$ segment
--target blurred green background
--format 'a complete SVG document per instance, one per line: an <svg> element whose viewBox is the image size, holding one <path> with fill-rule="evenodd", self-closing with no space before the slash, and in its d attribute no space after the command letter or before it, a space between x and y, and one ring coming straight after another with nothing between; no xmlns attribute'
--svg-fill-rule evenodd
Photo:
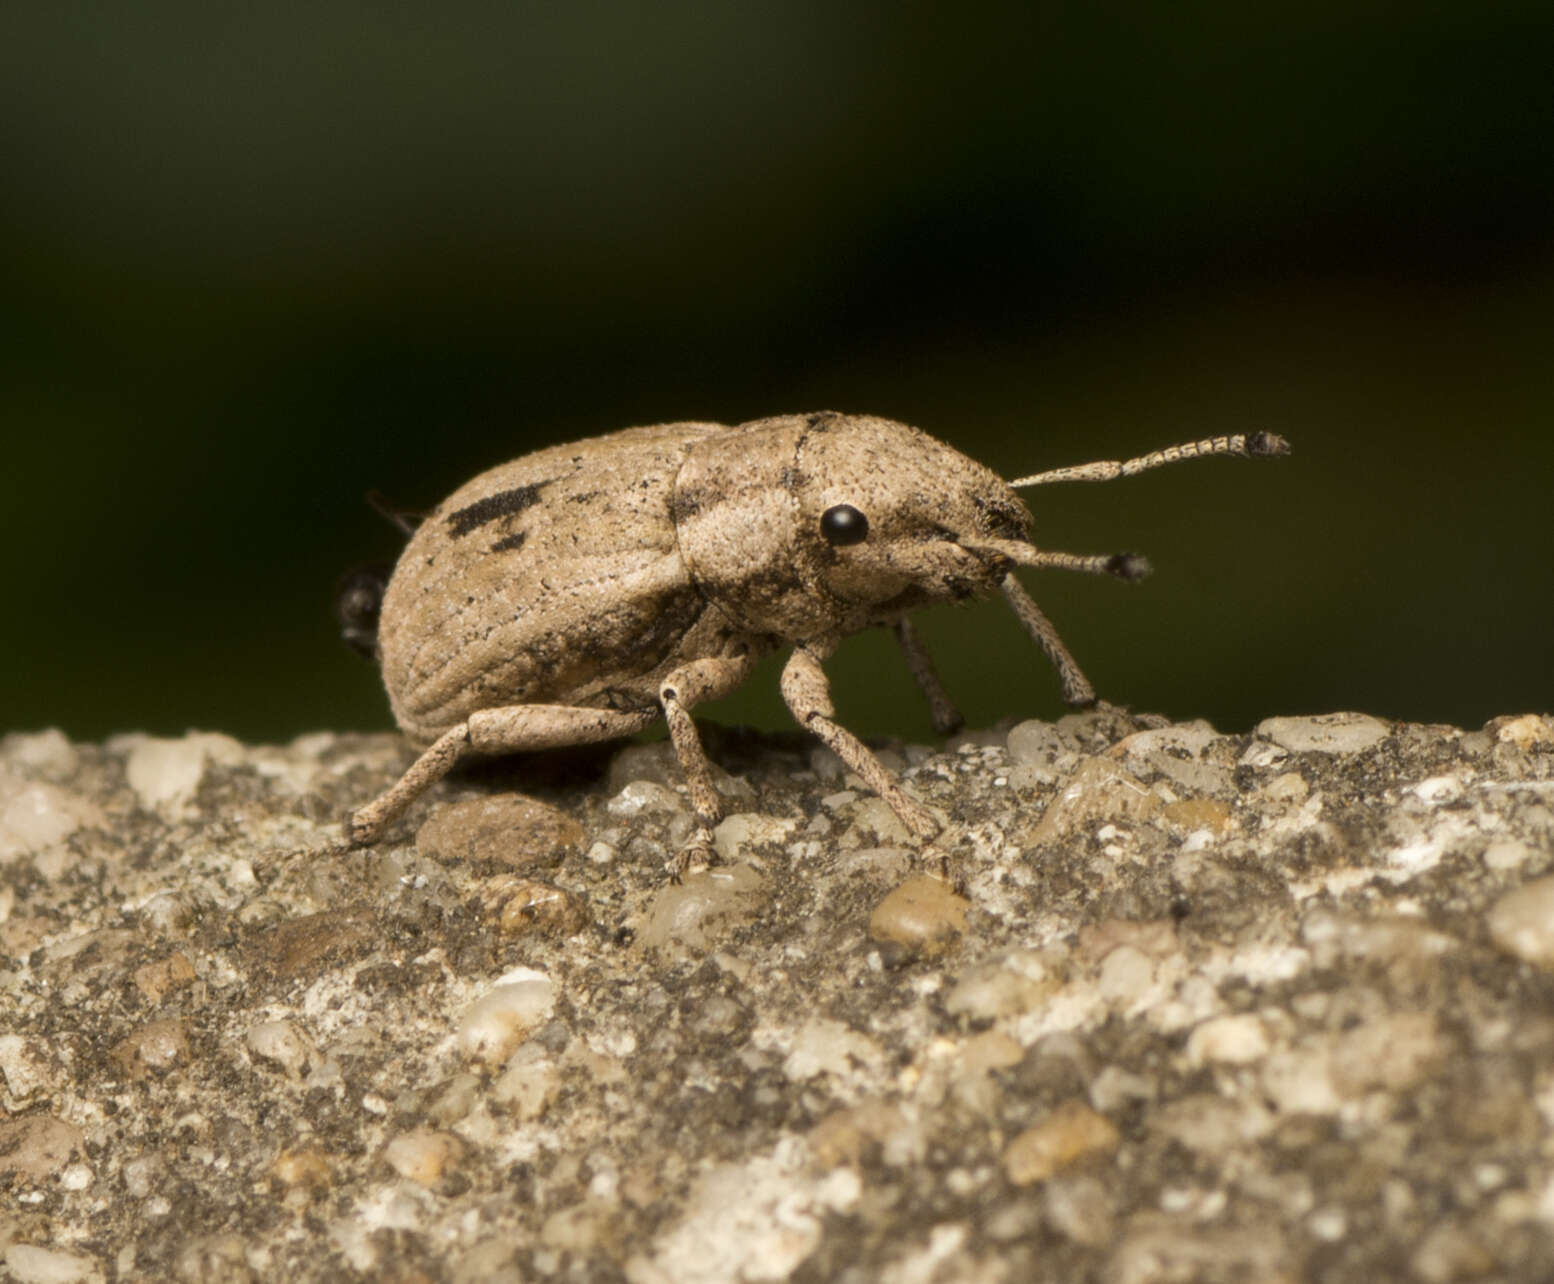
<svg viewBox="0 0 1554 1284"><path fill-rule="evenodd" d="M478 470L537 446L632 424L829 408L885 414L920 426L1011 475L1243 428L1284 432L1297 452L1279 463L1201 462L1123 482L1030 491L1040 542L1069 551L1144 550L1158 573L1141 587L1029 572L1029 583L1102 693L1119 702L1241 730L1264 715L1345 709L1476 725L1494 714L1551 708L1550 516L1554 458L1554 7L1540 3L958 4L213 5L148 1L131 5L6 5L0 23L3 510L0 730L58 725L76 737L199 726L253 738L390 725L375 673L337 641L330 601L343 568L396 553L399 536L362 502L371 487L409 508L430 506ZM922 627L972 722L1061 712L1055 678L999 603L927 614ZM831 664L843 719L862 732L927 736L927 715L883 636L853 639ZM772 668L713 716L785 727Z"/></svg>

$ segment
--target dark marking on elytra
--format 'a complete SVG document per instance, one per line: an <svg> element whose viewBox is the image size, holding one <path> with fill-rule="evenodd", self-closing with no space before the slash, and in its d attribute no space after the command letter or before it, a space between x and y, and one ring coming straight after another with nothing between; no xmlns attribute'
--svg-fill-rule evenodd
<svg viewBox="0 0 1554 1284"><path fill-rule="evenodd" d="M450 514L447 519L450 534L454 537L461 537L480 527L504 517L519 514L539 502L541 489L550 484L550 479L492 494Z"/></svg>
<svg viewBox="0 0 1554 1284"><path fill-rule="evenodd" d="M521 547L527 538L527 531L520 530L501 539L491 545L489 552L494 553L516 550Z"/></svg>

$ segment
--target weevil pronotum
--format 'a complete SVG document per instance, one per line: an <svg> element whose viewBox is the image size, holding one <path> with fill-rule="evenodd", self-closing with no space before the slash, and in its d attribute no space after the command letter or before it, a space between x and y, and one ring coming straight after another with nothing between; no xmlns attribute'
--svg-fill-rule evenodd
<svg viewBox="0 0 1554 1284"><path fill-rule="evenodd" d="M1139 579L1151 569L1137 554L1081 556L1038 549L1017 488L1127 476L1176 461L1211 455L1276 456L1289 445L1271 432L1215 437L1132 458L1059 469L1009 481L917 429L881 418L823 412L775 417L733 426L694 422L634 428L530 454L477 476L424 518L412 535L377 604L360 576L348 580L341 616L353 644L375 648L397 725L424 752L393 787L346 819L346 840L354 847L376 841L409 803L466 755L535 750L625 737L665 719L699 825L674 869L709 847L721 804L690 710L741 685L760 656L787 647L780 688L791 713L886 802L917 841L933 840L942 826L836 717L822 664L842 638L871 626L892 628L942 735L960 723L909 618L920 607L999 591L1056 669L1068 704L1092 704L1095 691L1017 577L1015 567L1059 568Z"/></svg>

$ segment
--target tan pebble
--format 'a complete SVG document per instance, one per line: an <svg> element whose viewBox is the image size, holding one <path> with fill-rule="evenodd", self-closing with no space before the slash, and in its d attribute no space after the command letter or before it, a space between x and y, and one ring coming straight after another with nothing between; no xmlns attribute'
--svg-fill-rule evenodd
<svg viewBox="0 0 1554 1284"><path fill-rule="evenodd" d="M713 846L726 863L736 863L747 858L749 848L773 847L783 844L801 822L795 818L769 816L757 813L737 813L724 818L713 832Z"/></svg>
<svg viewBox="0 0 1554 1284"><path fill-rule="evenodd" d="M1005 1068L1017 1064L1023 1059L1024 1049L1016 1040L1001 1031L991 1030L972 1037L963 1045L960 1055L962 1069L967 1073L974 1074L986 1071Z"/></svg>
<svg viewBox="0 0 1554 1284"><path fill-rule="evenodd" d="M80 1129L51 1115L31 1114L0 1123L0 1176L14 1174L30 1181L41 1181L61 1172L84 1147L86 1138Z"/></svg>
<svg viewBox="0 0 1554 1284"><path fill-rule="evenodd" d="M1554 719L1536 714L1500 717L1490 721L1485 728L1498 742L1512 744L1525 751L1544 745L1554 745Z"/></svg>
<svg viewBox="0 0 1554 1284"><path fill-rule="evenodd" d="M587 917L581 901L563 889L545 882L504 874L493 880L483 894L486 904L497 913L499 931L506 935L519 935L536 932L570 935L586 925Z"/></svg>
<svg viewBox="0 0 1554 1284"><path fill-rule="evenodd" d="M1161 814L1167 822L1188 833L1202 828L1222 835L1232 827L1231 809L1224 803L1213 799L1194 798L1180 800L1165 806Z"/></svg>
<svg viewBox="0 0 1554 1284"><path fill-rule="evenodd" d="M1027 1185L1042 1180L1083 1158L1108 1154L1116 1150L1121 1137L1112 1122L1079 1100L1072 1100L1060 1106L1040 1123L1019 1134L1004 1151L1003 1162L1010 1180L1017 1185Z"/></svg>
<svg viewBox="0 0 1554 1284"><path fill-rule="evenodd" d="M188 957L182 951L175 951L166 958L142 965L133 972L133 982L144 997L152 1003L158 1003L168 994L193 982L196 974Z"/></svg>
<svg viewBox="0 0 1554 1284"><path fill-rule="evenodd" d="M418 1129L395 1138L384 1149L384 1159L398 1175L426 1187L437 1186L463 1156L466 1144L454 1134L438 1130Z"/></svg>
<svg viewBox="0 0 1554 1284"><path fill-rule="evenodd" d="M1108 953L1102 962L1097 980L1098 991L1107 1001L1121 1005L1133 1004L1146 997L1154 984L1154 964L1149 955L1130 945L1122 945Z"/></svg>
<svg viewBox="0 0 1554 1284"><path fill-rule="evenodd" d="M1110 761L1087 757L1061 786L1056 796L1048 805L1028 841L1033 845L1068 841L1081 834L1086 834L1101 823L1130 819L1147 819L1157 814L1163 804L1160 797L1135 777Z"/></svg>
<svg viewBox="0 0 1554 1284"><path fill-rule="evenodd" d="M1499 949L1524 961L1542 967L1554 966L1554 877L1545 877L1532 881L1503 897L1490 910L1487 917L1487 926L1492 940Z"/></svg>
<svg viewBox="0 0 1554 1284"><path fill-rule="evenodd" d="M466 1010L455 1033L460 1046L470 1058L492 1065L504 1063L525 1039L548 1020L555 1004L554 985L544 974L519 968Z"/></svg>
<svg viewBox="0 0 1554 1284"><path fill-rule="evenodd" d="M856 1166L862 1160L866 1148L872 1144L881 1145L907 1125L900 1108L877 1099L867 1101L857 1106L837 1111L822 1120L808 1133L806 1140L811 1158L819 1168L828 1169L844 1165Z"/></svg>
<svg viewBox="0 0 1554 1284"><path fill-rule="evenodd" d="M725 937L738 927L757 918L770 896L769 881L752 867L742 863L688 874L681 883L664 885L655 895L637 939L643 948L667 948L675 944L699 951L707 949L715 939Z"/></svg>
<svg viewBox="0 0 1554 1284"><path fill-rule="evenodd" d="M877 940L896 942L933 953L943 949L966 930L969 902L957 894L942 880L922 875L915 875L891 891L875 908L870 917L869 930L871 937Z"/></svg>
<svg viewBox="0 0 1554 1284"><path fill-rule="evenodd" d="M149 1022L117 1044L111 1054L112 1060L128 1078L137 1079L152 1073L162 1074L188 1059L190 1048L187 1032L183 1022L174 1018Z"/></svg>
<svg viewBox="0 0 1554 1284"><path fill-rule="evenodd" d="M1442 1033L1435 1015L1428 1012L1386 1014L1371 1019L1341 1034L1333 1045L1330 1068L1334 1086L1342 1096L1357 1097L1376 1087L1395 1092L1407 1090L1432 1075L1448 1060L1453 1046Z"/></svg>
<svg viewBox="0 0 1554 1284"><path fill-rule="evenodd" d="M322 1189L328 1187L332 1178L331 1156L319 1148L305 1147L282 1151L271 1165L271 1175L281 1185L294 1188L299 1187Z"/></svg>
<svg viewBox="0 0 1554 1284"><path fill-rule="evenodd" d="M441 808L417 831L416 844L420 856L444 863L492 864L514 869L550 866L581 850L585 835L582 827L572 816L538 800L517 795L498 795L462 801Z"/></svg>

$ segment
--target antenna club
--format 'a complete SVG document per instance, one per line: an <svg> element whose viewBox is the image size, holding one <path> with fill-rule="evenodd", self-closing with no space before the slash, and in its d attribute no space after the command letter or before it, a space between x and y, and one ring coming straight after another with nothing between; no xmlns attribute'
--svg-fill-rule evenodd
<svg viewBox="0 0 1554 1284"><path fill-rule="evenodd" d="M1261 431L1246 436L1246 450L1250 457L1264 457L1285 456L1291 453L1289 441L1277 434Z"/></svg>
<svg viewBox="0 0 1554 1284"><path fill-rule="evenodd" d="M1108 558L1105 567L1107 573L1130 582L1144 579L1153 573L1153 567L1144 555L1133 553L1117 553Z"/></svg>

